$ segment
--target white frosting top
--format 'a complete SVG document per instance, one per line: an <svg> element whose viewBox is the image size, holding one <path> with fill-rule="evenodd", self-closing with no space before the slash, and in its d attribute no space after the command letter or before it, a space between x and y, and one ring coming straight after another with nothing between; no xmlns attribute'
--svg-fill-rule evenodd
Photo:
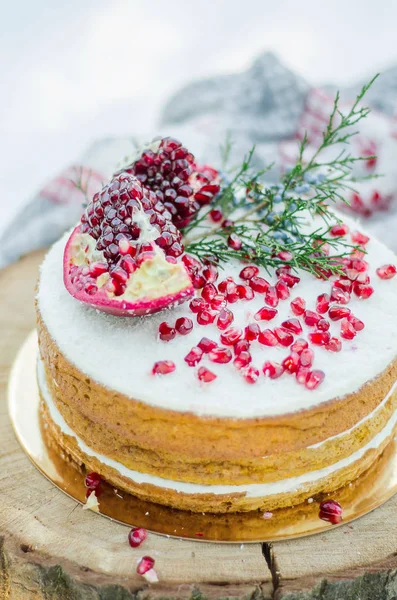
<svg viewBox="0 0 397 600"><path fill-rule="evenodd" d="M298 384L294 376L284 375L278 379L272 380L262 375L254 385L248 384L232 364L211 363L205 354L199 366L205 365L219 376L209 384L202 384L196 376L197 367L188 367L183 357L205 336L219 342L220 330L214 325L200 326L186 305L144 318L112 317L82 304L69 295L63 284L62 263L66 235L49 252L42 266L38 295L38 304L43 319L52 337L65 357L88 376L106 387L151 405L181 412L191 412L197 415L242 418L273 416L305 409L358 390L362 385L379 374L397 355L397 278L382 281L375 273L376 268L385 264L396 264L396 256L381 243L371 238L366 247L369 272L375 292L368 300L360 300L353 293L349 306L355 316L364 321L365 327L352 341L342 340L343 350L336 354L314 345L315 355L313 368L325 371L325 380L316 390L309 390ZM315 310L317 295L330 292L330 282L319 280L307 273L300 272L301 282L294 287L288 300L279 300L278 314L272 321L259 323L262 329L277 327L286 319L294 316L290 307L290 301L299 295L305 299L309 310ZM171 343L158 340L158 327L163 320L173 324L179 316L190 316L195 324L193 331L185 336L178 335ZM240 301L229 306L235 315L233 326L243 327L253 320L253 316L264 304L263 294L257 294L252 301ZM260 369L266 360L282 361L289 353L289 349L281 346L272 348L254 342L251 346L252 364ZM167 359L175 361L176 369L172 374L152 376L151 370L154 362ZM219 281L230 274L239 282L240 263L228 263L220 273ZM331 334L339 337L341 321L331 322ZM300 317L304 334L295 337L306 337L313 329L306 326ZM349 222L351 229L363 231L360 225ZM261 274L269 281L269 276L264 270Z"/></svg>

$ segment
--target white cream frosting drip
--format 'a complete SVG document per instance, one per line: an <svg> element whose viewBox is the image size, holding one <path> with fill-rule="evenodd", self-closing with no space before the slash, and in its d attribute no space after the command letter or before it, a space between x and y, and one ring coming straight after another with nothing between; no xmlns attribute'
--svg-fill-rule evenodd
<svg viewBox="0 0 397 600"><path fill-rule="evenodd" d="M196 324L192 332L185 336L179 335L169 343L158 340L158 327L163 320L173 324L179 316L188 316L196 320L186 304L151 316L142 318L116 317L102 313L80 303L71 297L64 287L62 276L62 258L66 237L53 246L42 265L38 296L39 310L50 334L65 357L87 376L108 388L156 407L199 415L239 419L276 416L306 409L359 390L365 383L379 375L397 355L397 313L395 309L397 294L397 277L388 281L381 280L375 273L377 267L389 263L396 263L396 256L381 243L372 238L366 247L368 254L366 258L370 265L369 272L375 292L368 300L360 300L353 294L349 307L356 316L364 321L366 327L351 341L343 340L343 350L336 354L319 347L314 347L315 357L313 368L323 370L326 375L324 382L315 390L309 390L298 384L293 376L283 375L280 379L272 380L261 375L255 385L248 385L232 363L222 365L211 363L205 356L200 364L208 367L218 375L216 380L206 385L199 382L194 369L186 365L183 358L204 335L219 342L220 332L215 325L201 326ZM261 324L262 328L273 328L292 315L289 301L300 295L306 300L308 309L315 310L316 299L319 294L330 291L330 282L319 280L307 273L300 272L301 282L291 290L291 298L279 302L277 317L268 323ZM253 321L253 316L264 304L263 295L257 294L254 300L230 305L235 317L234 325L242 327ZM266 360L282 361L288 354L288 349L281 347L268 348L256 342L251 345L253 364L260 369ZM171 359L177 364L175 372L166 376L153 376L150 371L155 361ZM237 281L242 264L230 262L220 272L220 279L230 275ZM331 334L340 336L340 322L331 322ZM344 218L352 230L363 231L361 226ZM306 337L313 329L303 325L304 331L300 337ZM262 275L269 280L269 276L264 270Z"/></svg>
<svg viewBox="0 0 397 600"><path fill-rule="evenodd" d="M283 493L291 493L328 477L332 474L360 460L369 450L378 448L392 433L397 423L397 411L395 411L383 430L373 437L369 443L348 457L328 467L302 475L270 483L237 485L204 485L175 481L148 474L141 473L130 469L118 462L94 451L83 442L68 425L56 407L49 392L45 378L44 366L39 361L38 368L38 379L40 390L49 410L50 415L55 424L59 426L63 434L74 437L81 451L115 470L123 476L139 484L148 484L186 494L204 494L227 495L235 493L244 493L248 497L265 497ZM387 397L394 391L394 385Z"/></svg>

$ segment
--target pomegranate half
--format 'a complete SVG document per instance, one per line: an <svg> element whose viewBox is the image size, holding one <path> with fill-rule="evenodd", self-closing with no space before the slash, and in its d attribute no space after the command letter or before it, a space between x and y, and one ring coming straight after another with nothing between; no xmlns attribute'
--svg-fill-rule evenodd
<svg viewBox="0 0 397 600"><path fill-rule="evenodd" d="M82 216L80 224L74 229L66 245L64 255L64 282L67 289L74 298L101 311L121 316L137 316L150 314L186 301L195 293L186 266L177 260L183 253L181 233L172 222L171 214L151 190L144 188L132 174L119 173L95 195Z"/></svg>

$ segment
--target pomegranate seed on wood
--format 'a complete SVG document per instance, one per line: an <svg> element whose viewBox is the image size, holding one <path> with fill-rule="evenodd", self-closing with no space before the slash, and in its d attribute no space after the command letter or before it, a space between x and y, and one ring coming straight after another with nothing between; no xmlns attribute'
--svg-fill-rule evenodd
<svg viewBox="0 0 397 600"><path fill-rule="evenodd" d="M317 296L316 307L317 312L321 314L325 314L328 311L330 303L330 297L328 294L324 293Z"/></svg>
<svg viewBox="0 0 397 600"><path fill-rule="evenodd" d="M345 236L349 231L349 229L347 225L342 223L338 223L331 227L330 234L335 237Z"/></svg>
<svg viewBox="0 0 397 600"><path fill-rule="evenodd" d="M252 384L256 383L257 379L258 379L260 374L259 370L256 367L250 366L243 370L243 376L246 382L250 384Z"/></svg>
<svg viewBox="0 0 397 600"><path fill-rule="evenodd" d="M137 573L141 575L143 575L153 568L155 563L154 559L148 556L143 556L138 563L137 569Z"/></svg>
<svg viewBox="0 0 397 600"><path fill-rule="evenodd" d="M242 269L242 270L239 275L241 279L242 279L247 281L258 275L259 271L258 267L254 265L250 265Z"/></svg>
<svg viewBox="0 0 397 600"><path fill-rule="evenodd" d="M283 374L284 370L283 366L276 362L270 361L266 361L263 366L263 372L265 376L267 376L272 379L275 379L279 377Z"/></svg>
<svg viewBox="0 0 397 600"><path fill-rule="evenodd" d="M152 371L153 374L159 374L163 375L172 373L176 368L176 366L174 362L169 360L165 360L163 361L159 361L154 364Z"/></svg>
<svg viewBox="0 0 397 600"><path fill-rule="evenodd" d="M291 352L295 352L299 354L301 354L307 347L308 349L308 342L305 340L301 338L299 338L299 339L295 341L293 345L291 347Z"/></svg>
<svg viewBox="0 0 397 600"><path fill-rule="evenodd" d="M298 370L300 357L297 353L290 353L292 354L288 356L283 360L282 365L285 371L290 373L294 373Z"/></svg>
<svg viewBox="0 0 397 600"><path fill-rule="evenodd" d="M132 528L129 533L128 536L128 540L129 544L132 548L136 548L140 546L147 538L147 533L146 529L139 527L141 528Z"/></svg>
<svg viewBox="0 0 397 600"><path fill-rule="evenodd" d="M319 370L312 370L307 377L305 385L306 385L307 389L312 390L316 389L322 382L323 381L325 377L325 373L323 371Z"/></svg>
<svg viewBox="0 0 397 600"><path fill-rule="evenodd" d="M364 284L356 283L355 283L353 287L353 290L355 294L359 299L363 299L364 300L369 298L374 292L374 290L372 286Z"/></svg>
<svg viewBox="0 0 397 600"><path fill-rule="evenodd" d="M341 321L341 337L348 340L352 340L356 335L356 331L352 324L351 324L346 318Z"/></svg>
<svg viewBox="0 0 397 600"><path fill-rule="evenodd" d="M200 297L201 298L196 298L192 299L189 305L190 310L194 313L196 314L207 308L207 304L205 300L204 299Z"/></svg>
<svg viewBox="0 0 397 600"><path fill-rule="evenodd" d="M392 278L396 275L397 271L397 267L391 264L389 264L378 268L376 271L377 275L382 279L387 280Z"/></svg>
<svg viewBox="0 0 397 600"><path fill-rule="evenodd" d="M193 321L189 318L185 317L182 317L178 318L175 324L175 328L180 335L186 335L190 333L192 331L193 327Z"/></svg>
<svg viewBox="0 0 397 600"><path fill-rule="evenodd" d="M243 351L242 350L235 358L233 362L237 369L241 369L247 366L248 366L252 359L252 358L249 352Z"/></svg>
<svg viewBox="0 0 397 600"><path fill-rule="evenodd" d="M299 320L295 318L292 318L282 322L282 327L296 334L298 334L302 333L302 327Z"/></svg>
<svg viewBox="0 0 397 600"><path fill-rule="evenodd" d="M282 281L278 281L275 286L278 298L281 300L284 300L290 297L290 292L288 286Z"/></svg>
<svg viewBox="0 0 397 600"><path fill-rule="evenodd" d="M175 328L171 326L167 323L166 322L162 322L159 326L159 338L163 341L170 341L175 338L176 334L176 332Z"/></svg>
<svg viewBox="0 0 397 600"><path fill-rule="evenodd" d="M331 337L329 332L327 331L317 331L309 334L309 340L315 345L323 345L327 344L330 340Z"/></svg>
<svg viewBox="0 0 397 600"><path fill-rule="evenodd" d="M216 348L209 352L208 356L211 361L217 363L224 364L230 362L232 359L232 353L230 349L228 348Z"/></svg>
<svg viewBox="0 0 397 600"><path fill-rule="evenodd" d="M261 344L268 346L275 346L278 344L278 340L273 331L269 329L266 329L259 333L258 340Z"/></svg>
<svg viewBox="0 0 397 600"><path fill-rule="evenodd" d="M214 341L206 337L203 337L200 341L197 346L205 353L209 353L212 350L217 347L217 343Z"/></svg>
<svg viewBox="0 0 397 600"><path fill-rule="evenodd" d="M234 354L236 355L240 354L242 352L248 352L250 347L250 343L246 340L245 339L241 339L233 346Z"/></svg>
<svg viewBox="0 0 397 600"><path fill-rule="evenodd" d="M340 352L342 348L342 344L340 340L339 339L335 337L331 337L331 338L328 343L324 346L326 350L333 352Z"/></svg>
<svg viewBox="0 0 397 600"><path fill-rule="evenodd" d="M334 305L330 307L329 312L329 318L333 321L335 321L340 320L349 316L351 312L351 309L341 306Z"/></svg>
<svg viewBox="0 0 397 600"><path fill-rule="evenodd" d="M298 316L304 314L306 307L306 302L303 298L299 297L297 297L290 303L291 309L294 314Z"/></svg>
<svg viewBox="0 0 397 600"><path fill-rule="evenodd" d="M258 276L254 276L249 280L249 284L252 289L256 292L261 293L265 293L269 287L271 285L263 278Z"/></svg>
<svg viewBox="0 0 397 600"><path fill-rule="evenodd" d="M252 323L245 327L245 334L244 336L246 340L251 341L256 340L258 337L260 333L260 328L258 324L256 323Z"/></svg>
<svg viewBox="0 0 397 600"><path fill-rule="evenodd" d="M184 358L185 362L190 366L196 366L200 361L203 355L203 350L199 347L193 347L190 351Z"/></svg>
<svg viewBox="0 0 397 600"><path fill-rule="evenodd" d="M234 315L233 314L229 309L223 308L220 312L217 318L216 324L217 324L218 329L223 330L224 330L232 323L234 319Z"/></svg>
<svg viewBox="0 0 397 600"><path fill-rule="evenodd" d="M229 328L220 335L220 340L223 344L228 346L232 345L232 346L242 338L243 334L242 330L237 328Z"/></svg>
<svg viewBox="0 0 397 600"><path fill-rule="evenodd" d="M341 506L337 501L331 500L325 500L320 505L319 518L332 524L339 524L342 520L343 510Z"/></svg>
<svg viewBox="0 0 397 600"><path fill-rule="evenodd" d="M273 319L278 313L277 309L268 307L263 307L254 315L254 319L257 321L266 320L264 321L269 321Z"/></svg>
<svg viewBox="0 0 397 600"><path fill-rule="evenodd" d="M290 332L285 329L281 327L278 327L274 329L274 333L277 339L280 344L286 347L290 346L294 341L294 337Z"/></svg>
<svg viewBox="0 0 397 600"><path fill-rule="evenodd" d="M197 322L201 325L207 325L213 323L217 315L217 313L213 310L209 309L205 309L198 313L197 318Z"/></svg>
<svg viewBox="0 0 397 600"><path fill-rule="evenodd" d="M211 382L217 378L217 375L205 367L203 366L198 369L197 374L198 379L203 382L207 383Z"/></svg>

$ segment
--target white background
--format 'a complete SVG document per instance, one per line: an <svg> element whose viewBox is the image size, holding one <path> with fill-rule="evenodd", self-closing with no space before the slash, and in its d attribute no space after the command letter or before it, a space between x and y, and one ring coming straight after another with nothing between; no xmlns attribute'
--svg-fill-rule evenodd
<svg viewBox="0 0 397 600"><path fill-rule="evenodd" d="M0 228L45 180L78 156L97 137L114 134L154 132L160 106L168 95L190 80L210 74L230 72L246 68L256 55L265 50L275 51L284 62L314 84L329 82L348 84L367 77L397 62L397 0L330 0L272 0L102 0L1 0L0 39L0 201L1 205Z"/></svg>

